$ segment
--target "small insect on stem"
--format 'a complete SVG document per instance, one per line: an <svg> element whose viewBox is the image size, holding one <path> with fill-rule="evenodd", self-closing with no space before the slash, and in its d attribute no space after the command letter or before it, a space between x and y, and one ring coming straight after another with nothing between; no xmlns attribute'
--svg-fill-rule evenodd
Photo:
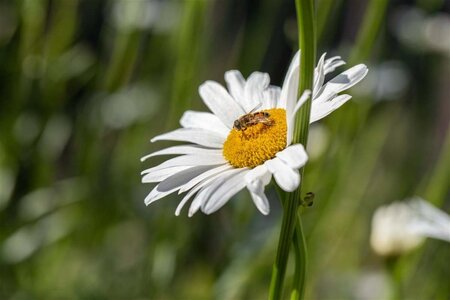
<svg viewBox="0 0 450 300"><path fill-rule="evenodd" d="M314 201L315 195L313 192L308 192L304 197L302 200L302 201L301 205L310 207L312 206Z"/></svg>
<svg viewBox="0 0 450 300"><path fill-rule="evenodd" d="M257 112L253 113L253 111L260 107L262 105L260 104L257 106L248 113L242 116L238 119L234 121L233 126L236 130L244 131L249 127L260 123L265 125L268 126L272 126L274 123L274 121L270 119L270 114L267 112Z"/></svg>

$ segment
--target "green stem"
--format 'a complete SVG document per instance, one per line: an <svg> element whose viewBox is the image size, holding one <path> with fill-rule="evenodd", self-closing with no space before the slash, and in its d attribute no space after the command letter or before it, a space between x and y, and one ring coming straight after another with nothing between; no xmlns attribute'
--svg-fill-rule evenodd
<svg viewBox="0 0 450 300"><path fill-rule="evenodd" d="M450 186L450 127L448 127L445 139L441 149L439 157L435 164L431 176L426 176L429 178L427 187L424 192L424 198L437 206L441 206L444 201L446 193L448 193Z"/></svg>
<svg viewBox="0 0 450 300"><path fill-rule="evenodd" d="M368 5L363 19L363 23L357 37L355 46L353 48L352 52L351 52L349 61L351 65L357 62L367 59L371 52L373 47L380 28L383 23L385 11L389 0L371 0Z"/></svg>
<svg viewBox="0 0 450 300"><path fill-rule="evenodd" d="M390 277L392 286L392 294L390 295L390 299L393 300L399 300L403 299L402 294L401 275L399 271L398 265L399 265L398 257L396 256L394 257L388 257L386 260L386 265L389 272Z"/></svg>
<svg viewBox="0 0 450 300"><path fill-rule="evenodd" d="M317 2L317 13L316 20L317 18L316 34L319 46L330 37L333 36L334 30L336 30L335 26L329 26L332 24L336 24L335 20L342 5L343 0L321 0Z"/></svg>
<svg viewBox="0 0 450 300"><path fill-rule="evenodd" d="M205 27L204 25L207 11L209 6L209 1L202 0L198 1L184 1L183 14L177 36L176 47L177 51L174 58L175 63L174 70L172 91L171 96L170 111L167 125L170 127L177 123L184 111L191 107L191 101L195 91L193 87L200 69L200 58L204 47Z"/></svg>
<svg viewBox="0 0 450 300"><path fill-rule="evenodd" d="M292 293L291 294L291 300L295 300L302 299L304 296L306 276L307 264L307 246L302 223L300 211L298 214L293 242L294 246L295 260L294 286Z"/></svg>
<svg viewBox="0 0 450 300"><path fill-rule="evenodd" d="M293 240L295 226L297 222L296 218L300 201L301 189L301 184L298 189L292 193L288 194L285 201L282 223L276 258L273 268L269 299L280 299L282 294L282 290L286 269L289 253L290 246ZM299 34L299 47L302 51L300 59L300 69L299 96L307 89L312 89L313 81L316 48L315 35L315 26L314 4L312 0L296 0ZM310 98L302 107L296 116L293 143L301 143L306 147L308 135L311 103ZM305 270L304 266L297 269L298 277L303 278L300 283L296 283L296 291L303 291ZM305 264L305 261L298 261L298 264ZM303 168L300 175L305 173ZM299 239L304 242L303 238Z"/></svg>

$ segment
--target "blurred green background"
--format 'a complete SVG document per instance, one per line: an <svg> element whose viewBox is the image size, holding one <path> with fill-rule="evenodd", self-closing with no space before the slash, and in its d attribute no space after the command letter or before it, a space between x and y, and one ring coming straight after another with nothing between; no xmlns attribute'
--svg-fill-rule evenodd
<svg viewBox="0 0 450 300"><path fill-rule="evenodd" d="M238 69L246 76L257 70L270 73L272 84L280 85L291 58L298 47L294 0L171 1L143 0L0 0L0 299L263 299L267 296L282 212L273 188L268 189L272 209L269 216L262 216L255 208L246 192L241 193L216 214L174 217L174 212L180 196L171 196L146 207L142 201L153 186L140 184L140 171L161 161L157 158L141 163L139 158L171 143L149 144L150 137L177 128L179 118L185 109L205 110L196 89L206 79L222 82L225 70ZM374 254L369 245L371 215L379 205L415 195L421 196L446 211L450 209L449 177L450 61L450 2L442 0L393 1L321 0L316 2L319 54L341 55L350 65L365 63L371 69L366 79L352 91L353 100L329 117L311 128L309 142L310 159L305 176L305 191L313 191L316 196L313 207L305 210L304 219L310 258L306 295L307 299L388 299L394 285L386 261ZM406 299L449 299L450 247L442 241L428 240L422 247L401 257L394 270Z"/></svg>

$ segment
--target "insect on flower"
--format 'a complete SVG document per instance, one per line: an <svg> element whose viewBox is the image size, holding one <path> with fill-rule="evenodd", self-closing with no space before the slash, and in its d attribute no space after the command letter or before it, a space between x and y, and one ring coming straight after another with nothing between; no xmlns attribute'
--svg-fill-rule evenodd
<svg viewBox="0 0 450 300"><path fill-rule="evenodd" d="M274 120L270 119L270 113L265 111L257 112L253 112L257 109L262 105L260 104L257 106L248 113L242 116L238 119L234 121L233 128L237 129L238 130L244 131L249 127L260 123L265 125L267 126L271 126L274 124Z"/></svg>

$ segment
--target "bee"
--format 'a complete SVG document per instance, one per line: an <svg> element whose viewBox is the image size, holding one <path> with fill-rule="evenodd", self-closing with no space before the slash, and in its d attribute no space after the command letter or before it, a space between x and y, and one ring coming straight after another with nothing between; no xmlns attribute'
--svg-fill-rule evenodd
<svg viewBox="0 0 450 300"><path fill-rule="evenodd" d="M248 113L242 116L238 119L234 121L233 127L238 130L243 131L244 131L249 127L255 125L259 123L269 126L273 126L274 122L273 120L269 119L270 115L268 112L252 112L254 111L262 105L259 105L253 109Z"/></svg>

